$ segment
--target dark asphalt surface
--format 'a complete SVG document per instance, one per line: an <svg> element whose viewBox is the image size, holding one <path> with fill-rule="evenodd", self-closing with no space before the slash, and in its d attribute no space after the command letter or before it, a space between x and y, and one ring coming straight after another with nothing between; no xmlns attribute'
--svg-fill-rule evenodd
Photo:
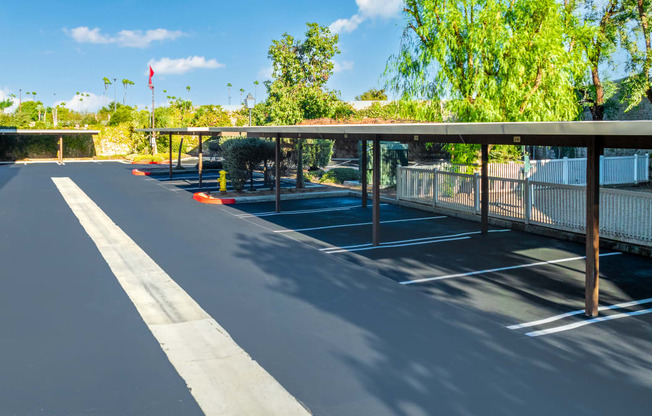
<svg viewBox="0 0 652 416"><path fill-rule="evenodd" d="M368 243L371 226L277 234L271 231L371 221L371 209L356 208L316 214L239 218L234 215L273 211L273 203L226 207L197 204L186 194L130 174L132 166L113 163L55 165L0 166L0 392L0 415L196 415L200 410L91 241L49 179L54 176L69 176L89 197L214 318L258 362L316 415L575 415L648 414L652 404L651 315L621 319L534 339L504 327L582 307L582 261L408 286L398 285L398 281L583 255L583 246L512 231L456 241L330 255L314 248ZM603 259L602 300L606 303L651 297L652 260L624 254ZM477 231L478 224L447 218L382 225L383 242ZM354 206L359 200L284 201L283 210ZM388 205L381 208L381 221L436 215Z"/></svg>

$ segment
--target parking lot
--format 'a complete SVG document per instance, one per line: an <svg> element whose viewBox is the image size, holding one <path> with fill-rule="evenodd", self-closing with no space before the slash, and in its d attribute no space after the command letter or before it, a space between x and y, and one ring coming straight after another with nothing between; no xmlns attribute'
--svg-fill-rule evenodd
<svg viewBox="0 0 652 416"><path fill-rule="evenodd" d="M322 199L283 202L283 212L275 213L273 203L251 204L228 208L236 218L253 223L271 232L304 243L326 254L343 258L402 284L424 292L439 300L452 303L462 308L472 309L512 330L531 336L550 335L557 332L615 330L624 336L652 323L652 282L652 260L609 250L601 252L601 294L602 316L594 321L584 317L584 246L537 235L493 227L487 235L481 235L478 223L385 203L381 205L381 245L376 247L371 246L371 207L364 209L357 198L328 198ZM585 327L596 324L595 329Z"/></svg>
<svg viewBox="0 0 652 416"><path fill-rule="evenodd" d="M158 294L157 272L163 285L173 284L184 291L183 299L201 310L233 342L314 415L406 415L459 414L544 415L647 414L652 400L651 315L652 259L604 250L601 262L601 312L597 321L584 318L584 246L497 227L481 236L478 223L385 203L381 207L381 246L371 247L371 207L362 208L357 198L329 198L282 202L282 213L274 213L274 202L225 206L201 204L192 199L192 192L155 178L132 176L131 165L107 162L0 166L0 265L0 316L5 317L0 342L0 415L138 414L158 415L202 414L197 397L219 398L203 385L190 383L169 349L181 347L221 356L232 356L184 337L160 341L162 326L141 313L143 295ZM93 203L92 209L66 198L60 183L73 182ZM96 222L113 231L93 236L79 219L99 209L104 217ZM119 234L131 240L121 257L104 253L122 245L101 243L103 238ZM166 312L159 319L179 319L164 296L146 307ZM150 265L116 269L111 263L136 254ZM145 287L135 296L121 276L127 272ZM184 363L207 369L208 361L183 354ZM225 373L209 372L214 380Z"/></svg>

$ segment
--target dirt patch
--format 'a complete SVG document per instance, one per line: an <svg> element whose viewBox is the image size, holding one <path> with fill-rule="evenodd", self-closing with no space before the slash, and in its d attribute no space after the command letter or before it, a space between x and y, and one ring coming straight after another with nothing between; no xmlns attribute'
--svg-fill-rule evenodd
<svg viewBox="0 0 652 416"><path fill-rule="evenodd" d="M619 185L613 185L605 186L606 188L623 190L630 191L641 192L645 192L652 193L652 182L648 182L644 183L637 184Z"/></svg>

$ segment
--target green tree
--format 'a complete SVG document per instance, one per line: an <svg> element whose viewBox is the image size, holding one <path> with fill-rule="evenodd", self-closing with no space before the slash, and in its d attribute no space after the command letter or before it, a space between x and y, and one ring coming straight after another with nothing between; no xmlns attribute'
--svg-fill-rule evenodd
<svg viewBox="0 0 652 416"><path fill-rule="evenodd" d="M652 41L651 37L652 9L652 0L623 0L623 10L618 17L620 32L621 43L628 53L627 67L630 71L629 77L622 83L623 93L623 99L627 104L627 111L639 104L644 96L652 103L652 82L651 78L652 60Z"/></svg>
<svg viewBox="0 0 652 416"><path fill-rule="evenodd" d="M0 101L0 113L4 113L4 111L5 109L10 107L13 105L13 101L11 99L7 98L7 99Z"/></svg>
<svg viewBox="0 0 652 416"><path fill-rule="evenodd" d="M129 86L133 86L134 84L135 83L128 79L122 79L122 84L124 88L123 103L123 105L126 105L126 102L127 90Z"/></svg>
<svg viewBox="0 0 652 416"><path fill-rule="evenodd" d="M406 0L403 14L406 22L400 52L389 59L385 72L389 88L405 98L450 100L447 108L458 121L472 122L573 120L577 118L581 110L574 88L576 78L583 76L586 67L578 54L568 54L569 37L560 21L564 16L563 6L554 0ZM476 152L469 147L472 157L476 160ZM457 145L456 150L465 147Z"/></svg>
<svg viewBox="0 0 652 416"><path fill-rule="evenodd" d="M361 101L384 101L388 99L385 89L378 90L373 88L366 91L359 96L355 97L356 100Z"/></svg>
<svg viewBox="0 0 652 416"><path fill-rule="evenodd" d="M568 36L568 54L581 54L581 56L575 56L575 60L585 60L588 67L589 81L587 85L578 85L578 89L582 97L582 101L590 109L593 120L604 120L605 102L615 93L614 83L608 81L604 81L601 72L601 67L607 64L614 66L611 57L616 50L618 37L618 23L617 18L621 8L621 0L565 0L563 25ZM578 84L582 81L578 79Z"/></svg>

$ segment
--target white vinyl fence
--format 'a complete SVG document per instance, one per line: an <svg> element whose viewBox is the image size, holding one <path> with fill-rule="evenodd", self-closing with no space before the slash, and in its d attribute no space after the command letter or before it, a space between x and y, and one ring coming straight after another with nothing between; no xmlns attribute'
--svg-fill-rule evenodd
<svg viewBox="0 0 652 416"><path fill-rule="evenodd" d="M586 158L578 158L572 159L564 158L562 159L540 160L530 161L530 169L526 173L522 163L489 164L489 176L510 179L529 179L533 181L571 185L586 185ZM633 184L649 181L649 154L640 155L636 154L632 156L616 157L600 157L600 169L601 173L600 180L600 185ZM458 165L442 165L437 169L460 173L465 168Z"/></svg>
<svg viewBox="0 0 652 416"><path fill-rule="evenodd" d="M519 179L489 177L489 216L581 233L585 233L586 197L586 187ZM397 171L397 199L446 208L473 214L480 214L480 176L440 171L426 168L399 167ZM602 235L611 239L652 246L652 193L634 192L610 189L600 189L600 226Z"/></svg>

